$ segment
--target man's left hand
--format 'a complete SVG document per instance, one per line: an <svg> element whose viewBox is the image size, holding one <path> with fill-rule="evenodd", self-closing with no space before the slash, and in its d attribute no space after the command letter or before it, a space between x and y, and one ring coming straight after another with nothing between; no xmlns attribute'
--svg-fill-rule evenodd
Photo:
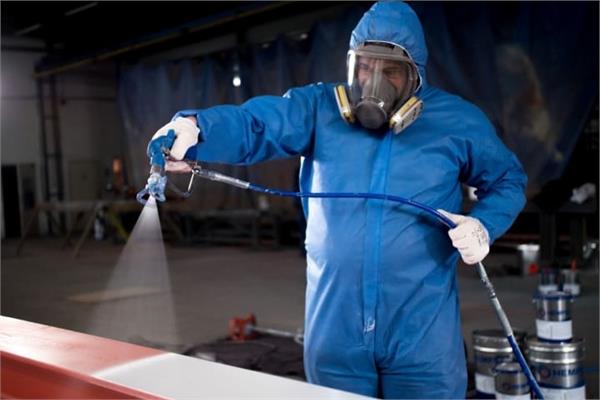
<svg viewBox="0 0 600 400"><path fill-rule="evenodd" d="M443 210L437 210L457 225L456 228L450 229L448 233L454 247L459 251L464 262L469 265L476 264L484 259L489 252L489 235L487 230L479 220L475 218L451 213Z"/></svg>

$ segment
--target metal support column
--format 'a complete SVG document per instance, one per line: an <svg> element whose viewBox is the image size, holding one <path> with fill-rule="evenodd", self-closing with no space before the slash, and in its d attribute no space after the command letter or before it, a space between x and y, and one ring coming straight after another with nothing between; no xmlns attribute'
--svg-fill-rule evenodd
<svg viewBox="0 0 600 400"><path fill-rule="evenodd" d="M49 202L60 201L64 200L63 162L58 104L58 99L56 85L56 75L37 78L38 101L41 130L42 155L44 184L44 193L45 201ZM64 228L64 215L59 218L63 227L54 227L51 219L49 222L49 228L50 232L54 233L58 230Z"/></svg>

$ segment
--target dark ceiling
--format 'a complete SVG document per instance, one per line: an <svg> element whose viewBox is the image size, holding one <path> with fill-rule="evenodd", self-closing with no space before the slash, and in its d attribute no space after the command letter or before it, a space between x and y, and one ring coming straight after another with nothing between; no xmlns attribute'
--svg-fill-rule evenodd
<svg viewBox="0 0 600 400"><path fill-rule="evenodd" d="M135 57L148 52L156 52L175 45L182 45L236 31L243 40L243 30L280 18L312 12L341 4L337 2L321 2L299 1L294 2L212 1L101 1L88 2L68 1L1 1L0 6L2 37L11 36L40 39L53 49L50 55L48 65L57 65L129 47L126 57Z"/></svg>
<svg viewBox="0 0 600 400"><path fill-rule="evenodd" d="M184 2L136 1L132 2L110 1L82 2L64 2L45 1L35 2L13 1L1 1L2 35L17 35L45 40L52 43L75 47L82 46L109 46L140 35L154 33L207 17L217 17L221 14L225 15L229 12L235 12L243 6L248 9L261 7L269 3L217 2L204 2L198 1ZM28 29L38 25L42 26L27 33Z"/></svg>

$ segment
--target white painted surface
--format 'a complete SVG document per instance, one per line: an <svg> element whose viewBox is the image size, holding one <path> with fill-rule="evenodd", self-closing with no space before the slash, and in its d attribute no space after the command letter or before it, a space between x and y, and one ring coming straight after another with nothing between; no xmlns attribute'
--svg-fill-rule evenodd
<svg viewBox="0 0 600 400"><path fill-rule="evenodd" d="M568 340L572 339L572 320L564 321L548 321L536 319L536 327L537 335L540 339L553 340Z"/></svg>
<svg viewBox="0 0 600 400"><path fill-rule="evenodd" d="M157 395L176 399L217 398L246 399L250 398L261 399L269 398L280 399L363 399L368 398L359 395L253 371L171 353L167 353L97 372L94 376L114 383L141 390Z"/></svg>

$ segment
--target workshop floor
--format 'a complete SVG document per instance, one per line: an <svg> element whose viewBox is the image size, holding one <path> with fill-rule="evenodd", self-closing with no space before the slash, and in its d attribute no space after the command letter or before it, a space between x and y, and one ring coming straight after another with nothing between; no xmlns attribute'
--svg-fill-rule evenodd
<svg viewBox="0 0 600 400"><path fill-rule="evenodd" d="M147 310L148 316L127 317L145 322L148 328L134 336L124 336L114 329L107 335L113 338L178 351L196 344L209 342L227 335L229 318L254 313L262 326L292 331L302 327L304 304L304 261L297 249L259 250L237 247L167 247L174 316L155 315L157 310ZM72 259L70 250L61 250L61 241L56 239L32 239L27 242L21 256L15 256L17 241L2 241L1 288L1 311L3 315L82 332L99 334L103 327L93 322L95 308L106 302L74 301L73 296L93 294L106 288L123 247L109 242L87 242L77 259ZM574 334L586 340L586 381L588 398L598 398L598 359L599 319L598 270L581 272L582 294L573 304ZM535 334L534 311L531 301L537 282L535 277L506 276L500 266L514 262L510 254L491 255L485 261L502 304L513 326ZM499 327L484 290L473 270L465 266L459 268L463 331L472 360L471 335L473 330ZM141 293L138 288L129 294L151 298L152 293ZM165 321L175 321L175 327L165 327ZM113 319L111 326L118 326Z"/></svg>

